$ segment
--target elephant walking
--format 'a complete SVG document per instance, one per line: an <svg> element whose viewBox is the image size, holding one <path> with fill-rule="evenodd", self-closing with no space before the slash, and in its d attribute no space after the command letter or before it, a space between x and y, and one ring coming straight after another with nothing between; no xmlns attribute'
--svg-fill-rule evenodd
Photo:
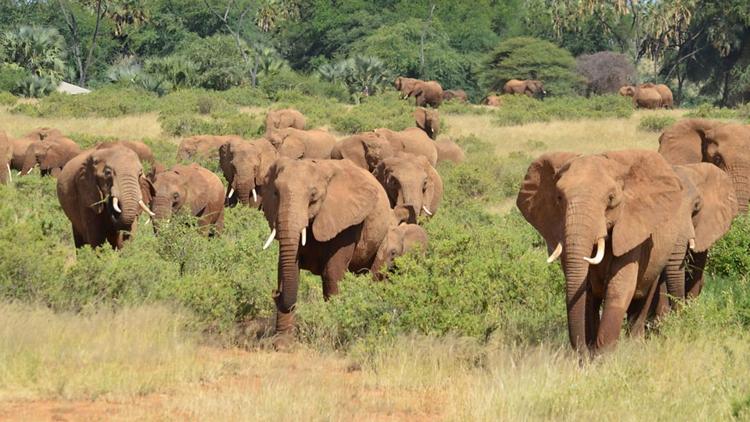
<svg viewBox="0 0 750 422"><path fill-rule="evenodd" d="M413 114L415 121L417 127L425 132L432 140L436 139L440 132L440 123L439 114L437 110L420 107L415 110Z"/></svg>
<svg viewBox="0 0 750 422"><path fill-rule="evenodd" d="M225 144L220 148L220 166L228 183L226 198L226 205L233 206L238 202L252 207L259 208L262 202L262 186L272 165L279 156L278 152L267 139L259 139L251 142L239 141L232 141Z"/></svg>
<svg viewBox="0 0 750 422"><path fill-rule="evenodd" d="M428 105L434 108L438 108L441 104L443 100L443 90L440 84L435 81L418 81L414 83L411 91L409 92L408 97L415 97L415 105L418 107L423 107Z"/></svg>
<svg viewBox="0 0 750 422"><path fill-rule="evenodd" d="M404 77L397 77L394 82L394 87L399 91L401 99L405 99L409 97L409 95L414 89L415 85L419 82L425 82L419 79Z"/></svg>
<svg viewBox="0 0 750 422"><path fill-rule="evenodd" d="M633 105L639 108L654 109L662 108L663 104L662 96L656 88L652 86L624 86L620 88L619 93L622 96L628 96L633 98Z"/></svg>
<svg viewBox="0 0 750 422"><path fill-rule="evenodd" d="M538 97L542 98L547 95L543 82L536 80L525 80L511 79L504 84L503 91L506 94L510 94L525 95L531 97Z"/></svg>

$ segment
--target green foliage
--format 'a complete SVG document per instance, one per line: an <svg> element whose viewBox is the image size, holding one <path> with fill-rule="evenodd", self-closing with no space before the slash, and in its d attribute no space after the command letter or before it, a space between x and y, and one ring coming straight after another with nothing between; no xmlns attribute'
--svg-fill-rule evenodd
<svg viewBox="0 0 750 422"><path fill-rule="evenodd" d="M638 127L641 130L653 132L662 132L665 128L673 124L678 120L674 117L665 115L651 115L645 116L640 120Z"/></svg>
<svg viewBox="0 0 750 422"><path fill-rule="evenodd" d="M708 266L710 272L720 277L735 279L745 277L750 271L750 256L747 252L750 247L750 217L746 214L742 214L736 217L729 232L711 248Z"/></svg>
<svg viewBox="0 0 750 422"><path fill-rule="evenodd" d="M239 85L245 80L248 70L245 66L235 41L231 36L223 35L216 35L203 39L197 40L185 46L178 54L184 62L194 63L195 79L197 86L208 89L225 90Z"/></svg>
<svg viewBox="0 0 750 422"><path fill-rule="evenodd" d="M2 55L9 62L24 68L37 77L48 79L55 84L61 81L66 74L65 55L65 40L55 28L28 26L24 25L13 31L6 32L0 41L0 47L3 51Z"/></svg>
<svg viewBox="0 0 750 422"><path fill-rule="evenodd" d="M394 92L384 95L364 98L359 105L351 108L345 112L331 116L331 121L335 130L346 133L353 133L369 131L379 128L389 128L393 130L400 130L414 126L413 108L399 98Z"/></svg>
<svg viewBox="0 0 750 422"><path fill-rule="evenodd" d="M5 91L0 91L0 105L6 106L10 106L14 105L17 101L17 97L10 93Z"/></svg>
<svg viewBox="0 0 750 422"><path fill-rule="evenodd" d="M326 64L319 67L318 72L324 80L333 83L337 83L344 86L357 104L363 96L364 97L377 94L385 89L389 82L390 76L384 66L384 63L376 57L358 56L330 64Z"/></svg>
<svg viewBox="0 0 750 422"><path fill-rule="evenodd" d="M17 89L20 84L29 77L32 76L30 72L14 64L0 64L0 90L11 92Z"/></svg>
<svg viewBox="0 0 750 422"><path fill-rule="evenodd" d="M618 95L604 96L595 96L590 98L578 97L559 97L549 98L543 101L536 100L525 96L509 96L503 97L503 105L495 112L497 116L495 122L502 126L508 126L556 120L602 119L607 118L627 118L632 115L633 109L630 101L626 98Z"/></svg>
<svg viewBox="0 0 750 422"><path fill-rule="evenodd" d="M531 37L518 37L503 41L494 49L484 66L483 81L488 91L502 91L504 84L511 79L537 79L542 81L548 94L554 96L569 95L581 90L582 78L576 74L576 62L569 52L547 41Z"/></svg>
<svg viewBox="0 0 750 422"><path fill-rule="evenodd" d="M685 114L685 117L694 118L723 119L750 119L750 106L746 106L735 109L715 106L705 103Z"/></svg>
<svg viewBox="0 0 750 422"><path fill-rule="evenodd" d="M96 90L86 95L71 95L55 93L33 105L27 104L17 106L13 111L40 117L87 117L91 116L108 117L116 117L129 114L142 113L154 111L157 105L156 96L141 89L130 87L121 87L115 85Z"/></svg>
<svg viewBox="0 0 750 422"><path fill-rule="evenodd" d="M13 92L21 96L29 98L39 98L50 94L56 89L57 85L52 79L35 75L31 75L19 83L16 87Z"/></svg>

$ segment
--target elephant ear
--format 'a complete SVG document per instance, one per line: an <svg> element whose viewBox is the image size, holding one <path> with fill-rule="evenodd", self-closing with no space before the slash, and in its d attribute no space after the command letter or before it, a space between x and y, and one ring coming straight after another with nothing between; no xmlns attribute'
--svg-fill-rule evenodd
<svg viewBox="0 0 750 422"><path fill-rule="evenodd" d="M439 174L426 158L420 155L417 159L421 164L427 175L427 188L424 193L425 204L430 207L435 208L430 210L430 212L435 212L443 195L444 188L442 179Z"/></svg>
<svg viewBox="0 0 750 422"><path fill-rule="evenodd" d="M278 196L274 194L273 187L273 182L277 176L281 163L284 159L280 159L271 165L261 187L261 194L263 199L261 203L261 207L264 215L271 229L275 228L275 224L277 220L279 207L279 200Z"/></svg>
<svg viewBox="0 0 750 422"><path fill-rule="evenodd" d="M344 161L339 162L327 161L316 161L317 166L326 166L333 170L328 183L327 190L319 211L314 220L312 227L314 238L321 242L329 241L341 232L349 227L362 223L367 216L374 210L379 197L383 195L382 190L370 174L351 163Z"/></svg>
<svg viewBox="0 0 750 422"><path fill-rule="evenodd" d="M139 184L141 191L142 197L145 204L151 204L156 194L155 189L153 184L149 178L142 175L139 178Z"/></svg>
<svg viewBox="0 0 750 422"><path fill-rule="evenodd" d="M705 149L707 143L706 132L716 126L717 122L711 121L704 119L689 119L678 122L666 129L661 135L659 139L659 147L658 152L670 163L674 165L682 165L703 162Z"/></svg>
<svg viewBox="0 0 750 422"><path fill-rule="evenodd" d="M416 224L406 224L398 227L398 229L403 231L402 240L402 249L405 253L417 247L421 248L422 252L426 252L428 245L428 237L426 231L420 226Z"/></svg>
<svg viewBox="0 0 750 422"><path fill-rule="evenodd" d="M649 238L654 231L676 213L681 204L683 191L679 177L662 156L652 151L631 150L605 153L604 157L620 165L620 173L617 177L622 183L621 213L613 229L612 240L613 255L622 256Z"/></svg>
<svg viewBox="0 0 750 422"><path fill-rule="evenodd" d="M730 176L726 173L712 164L704 163L683 166L692 171L688 172L690 179L699 191L701 198L699 209L693 214L693 225L695 229L695 251L700 252L705 251L709 248L728 231L734 218L738 212L738 204Z"/></svg>
<svg viewBox="0 0 750 422"><path fill-rule="evenodd" d="M264 184L271 167L278 157L278 152L268 140L259 140L257 143L259 150L259 160L258 171L255 178L255 182L256 186L261 186Z"/></svg>
<svg viewBox="0 0 750 422"><path fill-rule="evenodd" d="M96 179L97 168L102 164L92 153L83 163L77 174L77 181L76 186L80 200L84 206L90 208L97 214L101 214L104 210L106 198L99 188Z"/></svg>
<svg viewBox="0 0 750 422"><path fill-rule="evenodd" d="M529 166L517 198L516 204L524 217L542 236L547 244L550 253L563 238L563 211L558 204L555 183L555 175L562 166L569 161L580 155L568 152L557 152L542 155Z"/></svg>
<svg viewBox="0 0 750 422"><path fill-rule="evenodd" d="M223 173L226 180L231 184L234 178L234 170L231 164L234 156L231 142L227 142L220 146L219 151L219 163Z"/></svg>
<svg viewBox="0 0 750 422"><path fill-rule="evenodd" d="M284 140L278 148L279 154L289 158L296 159L300 159L304 157L305 149L305 145L303 141L296 137L290 136L284 139Z"/></svg>

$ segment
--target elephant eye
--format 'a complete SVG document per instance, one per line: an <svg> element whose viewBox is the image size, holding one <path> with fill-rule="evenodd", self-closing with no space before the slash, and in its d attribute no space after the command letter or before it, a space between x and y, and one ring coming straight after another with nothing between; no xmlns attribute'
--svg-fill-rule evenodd
<svg viewBox="0 0 750 422"><path fill-rule="evenodd" d="M174 192L176 193L173 193L173 197L175 200L179 199L179 195L180 196L178 192Z"/></svg>
<svg viewBox="0 0 750 422"><path fill-rule="evenodd" d="M718 166L722 164L723 160L720 154L716 154L713 158L713 163Z"/></svg>
<svg viewBox="0 0 750 422"><path fill-rule="evenodd" d="M619 199L615 193L611 192L608 196L608 208L613 208L619 204Z"/></svg>
<svg viewBox="0 0 750 422"><path fill-rule="evenodd" d="M107 177L111 177L112 175L112 171L109 167L105 167L104 171L104 175Z"/></svg>
<svg viewBox="0 0 750 422"><path fill-rule="evenodd" d="M390 252L390 256L393 257L395 257L397 255L397 251L395 250L391 250Z"/></svg>

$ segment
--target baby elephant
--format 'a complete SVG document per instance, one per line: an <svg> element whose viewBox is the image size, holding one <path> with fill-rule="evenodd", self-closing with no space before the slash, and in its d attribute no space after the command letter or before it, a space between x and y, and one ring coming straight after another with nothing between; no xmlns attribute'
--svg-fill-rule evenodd
<svg viewBox="0 0 750 422"><path fill-rule="evenodd" d="M155 215L154 219L155 229L160 220L168 220L172 214L184 209L192 215L198 218L198 223L203 234L222 233L224 221L224 187L218 176L197 164L193 163L188 165L176 165L169 170L155 175L153 182L155 194L151 203L151 207Z"/></svg>
<svg viewBox="0 0 750 422"><path fill-rule="evenodd" d="M394 264L394 259L407 253L416 248L420 248L423 253L428 249L428 237L426 231L421 227L415 224L401 224L390 228L385 238L382 242L378 250L372 267L373 271L373 277L377 280L383 280L385 276L384 272L393 268Z"/></svg>

